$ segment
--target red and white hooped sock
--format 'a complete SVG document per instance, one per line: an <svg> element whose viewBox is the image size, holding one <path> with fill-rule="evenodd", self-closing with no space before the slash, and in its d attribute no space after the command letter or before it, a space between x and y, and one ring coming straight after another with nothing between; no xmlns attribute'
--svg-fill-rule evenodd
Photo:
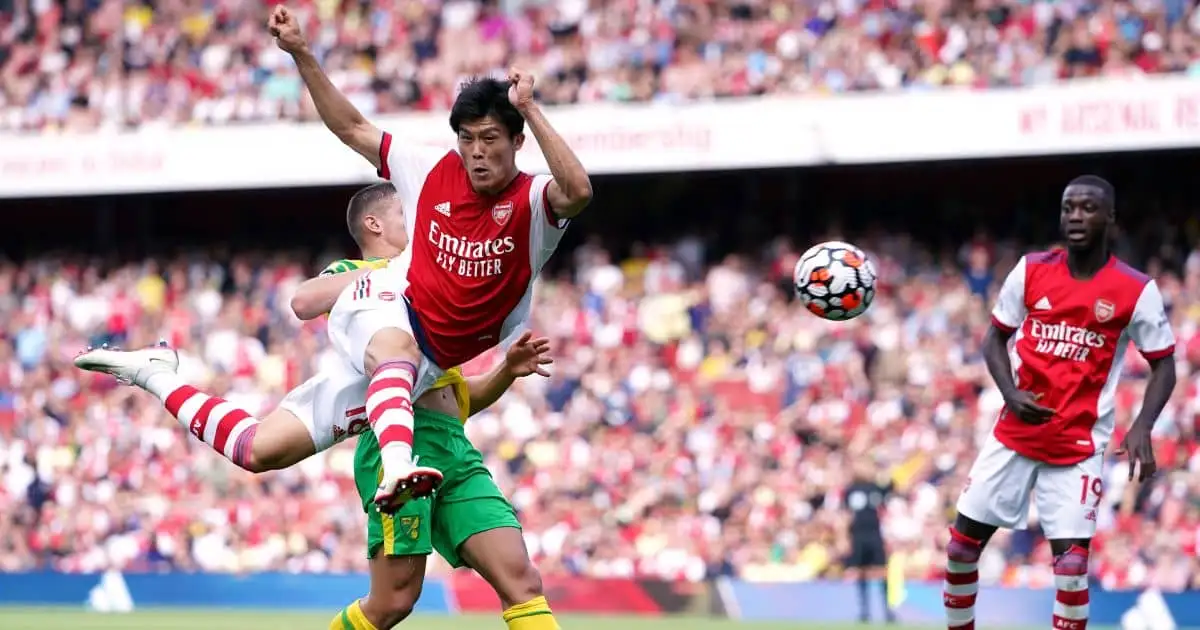
<svg viewBox="0 0 1200 630"><path fill-rule="evenodd" d="M368 385L366 406L369 422L378 440L385 469L392 462L402 464L411 463L414 428L414 414L412 404L412 396L418 371L412 362L403 359L381 363L375 370Z"/></svg>
<svg viewBox="0 0 1200 630"><path fill-rule="evenodd" d="M1074 544L1066 552L1055 559L1053 568L1056 592L1052 623L1055 630L1086 630L1090 605L1088 575L1089 550Z"/></svg>
<svg viewBox="0 0 1200 630"><path fill-rule="evenodd" d="M163 371L148 378L144 388L162 401L166 409L192 434L236 465L247 470L252 451L252 444L260 421L247 412L218 397L206 394L185 382L174 372Z"/></svg>
<svg viewBox="0 0 1200 630"><path fill-rule="evenodd" d="M952 527L950 531L951 539L947 547L947 560L943 598L948 630L974 630L974 611L978 590L978 563L982 550L980 542L962 534Z"/></svg>

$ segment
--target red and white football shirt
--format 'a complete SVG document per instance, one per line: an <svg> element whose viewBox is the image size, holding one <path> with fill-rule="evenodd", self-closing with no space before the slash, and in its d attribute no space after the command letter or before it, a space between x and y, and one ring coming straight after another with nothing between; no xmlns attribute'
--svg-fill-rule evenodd
<svg viewBox="0 0 1200 630"><path fill-rule="evenodd" d="M1115 394L1126 350L1130 342L1149 360L1173 355L1175 341L1156 282L1113 256L1091 280L1077 280L1070 275L1065 250L1028 254L1021 259L1003 283L992 316L994 326L1015 333L1011 354L1017 388L1042 396L1037 402L1056 411L1051 421L1041 426L1028 425L1003 408L993 433L1007 447L1027 457L1054 465L1075 464L1105 450L1114 430Z"/></svg>
<svg viewBox="0 0 1200 630"><path fill-rule="evenodd" d="M478 195L471 186L463 160L456 151L429 152L397 143L385 132L381 144L381 175L394 183L404 209L410 242L401 262L409 264L405 294L424 331L425 350L439 367L447 369L464 363L509 338L527 322L531 308L533 281L560 242L569 221L557 219L544 199L551 176L520 173L504 191L494 196Z"/></svg>

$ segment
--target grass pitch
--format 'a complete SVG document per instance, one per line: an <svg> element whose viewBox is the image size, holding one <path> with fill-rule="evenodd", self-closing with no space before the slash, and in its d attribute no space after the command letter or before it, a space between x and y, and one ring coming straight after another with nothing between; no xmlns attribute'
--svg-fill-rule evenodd
<svg viewBox="0 0 1200 630"><path fill-rule="evenodd" d="M71 609L0 608L0 629L11 630L326 630L332 617L326 614L241 611L152 610L123 614L103 614ZM944 626L921 626L847 625L748 622L695 618L594 617L590 616L565 615L558 618L565 630L775 630L866 630L870 628L893 628L897 630L942 630ZM399 626L400 630L503 630L504 624L495 616L466 615L451 617L413 617Z"/></svg>

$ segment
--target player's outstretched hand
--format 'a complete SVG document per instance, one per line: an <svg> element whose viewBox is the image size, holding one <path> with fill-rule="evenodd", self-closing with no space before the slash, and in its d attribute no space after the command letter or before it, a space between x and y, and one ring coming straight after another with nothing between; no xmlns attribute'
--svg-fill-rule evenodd
<svg viewBox="0 0 1200 630"><path fill-rule="evenodd" d="M515 379L533 374L549 377L550 373L543 367L553 363L553 359L549 356L550 346L549 340L545 338L534 339L531 332L527 331L508 349L505 358L505 364L509 372Z"/></svg>
<svg viewBox="0 0 1200 630"><path fill-rule="evenodd" d="M1011 398L1005 401L1006 407L1025 423L1033 425L1042 425L1050 421L1056 410L1041 405L1036 402L1042 398L1043 394L1034 394L1028 391L1018 390Z"/></svg>
<svg viewBox="0 0 1200 630"><path fill-rule="evenodd" d="M532 104L534 99L534 76L530 73L514 67L509 70L508 77L511 84L509 90L508 96L511 103L519 110Z"/></svg>
<svg viewBox="0 0 1200 630"><path fill-rule="evenodd" d="M1155 474L1157 467L1150 431L1134 427L1126 435L1116 452L1117 456L1128 455L1129 459L1129 465L1128 480L1132 481L1135 477L1135 467L1137 480L1141 482L1150 478Z"/></svg>
<svg viewBox="0 0 1200 630"><path fill-rule="evenodd" d="M268 27L272 36L276 38L276 42L280 49L291 54L303 51L307 48L307 43L300 28L298 18L284 6L276 4L268 20Z"/></svg>

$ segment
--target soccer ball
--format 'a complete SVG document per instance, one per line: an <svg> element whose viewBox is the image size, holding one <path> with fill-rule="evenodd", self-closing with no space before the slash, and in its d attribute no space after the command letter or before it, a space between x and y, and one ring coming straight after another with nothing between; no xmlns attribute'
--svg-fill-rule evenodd
<svg viewBox="0 0 1200 630"><path fill-rule="evenodd" d="M862 250L846 242L830 241L813 246L801 256L794 269L794 282L797 297L811 313L828 320L843 321L859 316L869 307L875 295L876 270L873 264Z"/></svg>

